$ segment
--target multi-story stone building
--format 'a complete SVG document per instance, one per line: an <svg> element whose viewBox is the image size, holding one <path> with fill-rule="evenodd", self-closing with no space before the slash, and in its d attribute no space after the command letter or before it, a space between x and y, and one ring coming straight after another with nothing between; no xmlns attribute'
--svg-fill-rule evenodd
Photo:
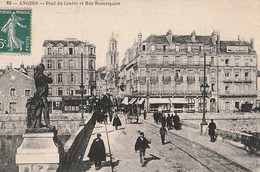
<svg viewBox="0 0 260 172"><path fill-rule="evenodd" d="M126 96L133 99L132 103L139 98L138 104L146 100L144 106L148 109L171 109L188 112L202 111L203 105L203 99L201 90L201 86L204 82L204 58L206 59L205 64L206 72L205 74L206 82L209 86L209 91L207 92L206 105L207 110L211 112L226 111L232 111L246 101L246 97L253 103L255 103L256 77L256 54L253 48L253 42L249 43L244 41L220 41L220 36L219 32L215 31L209 36L200 36L193 32L189 35L173 35L171 31L167 31L166 35L150 35L146 40L142 41L142 35L138 33L138 42L135 42L132 48L128 49L125 55L123 66L121 67L120 80L121 87L124 87ZM237 82L233 77L238 77L234 72L238 70L243 71L241 75L241 81ZM236 65L235 56L241 64ZM230 72L228 75L227 71L232 71L232 79ZM226 76L230 76L228 82ZM243 88L243 92L239 91Z"/></svg>
<svg viewBox="0 0 260 172"><path fill-rule="evenodd" d="M21 114L25 114L27 110L26 109L26 105L27 99L28 99L33 96L34 92L36 91L34 81L34 79L25 73L13 68L5 72L4 74L0 75L0 81L1 85L0 90L0 113L6 113L11 114L16 113Z"/></svg>
<svg viewBox="0 0 260 172"><path fill-rule="evenodd" d="M220 111L231 111L240 109L242 104L248 103L256 106L257 90L257 55L254 49L254 40L251 38L250 42L242 41L239 37L237 41L220 41L219 53L217 55L218 62L217 66L218 70L218 102Z"/></svg>
<svg viewBox="0 0 260 172"><path fill-rule="evenodd" d="M113 99L114 98L118 97L118 77L119 73L118 66L118 56L119 54L117 50L117 41L115 38L113 32L108 43L108 49L106 55L106 66L100 67L97 71L97 96L101 98L102 94L107 94L112 95Z"/></svg>
<svg viewBox="0 0 260 172"><path fill-rule="evenodd" d="M84 97L84 105L86 105L87 109L91 109L91 106L90 106L95 95L95 79L96 47L92 44L78 40L73 38L62 40L45 40L43 44L43 51L42 62L45 66L45 72L48 76L53 78L53 83L49 85L49 95L48 99L53 110L61 110L65 112L76 112L80 110L81 100L81 93L80 89L81 81L81 58L83 58L83 75Z"/></svg>

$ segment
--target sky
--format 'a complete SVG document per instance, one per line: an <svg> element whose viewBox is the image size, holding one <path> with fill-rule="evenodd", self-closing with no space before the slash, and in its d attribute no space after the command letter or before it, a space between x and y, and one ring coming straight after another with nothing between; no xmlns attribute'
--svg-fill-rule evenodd
<svg viewBox="0 0 260 172"><path fill-rule="evenodd" d="M237 40L239 34L247 42L252 36L255 41L255 49L259 54L260 50L260 0L163 0L127 0L123 1L116 1L121 3L117 6L101 6L59 5L20 5L6 6L5 2L0 2L0 8L32 8L32 53L29 55L22 55L0 54L0 69L11 63L17 68L22 62L26 65L34 65L40 63L41 58L43 53L42 46L43 41L47 39L54 40L58 40L68 38L75 38L93 43L96 47L96 67L104 66L106 61L106 54L108 46L108 41L111 35L111 31L115 33L118 44L119 59L120 65L124 56L124 52L133 45L134 40L137 39L137 34L141 32L144 40L151 34L156 34L160 35L165 34L170 28L174 34L189 35L193 30L198 35L210 35L215 30L220 30L220 40ZM113 2L117 0L102 0L108 2ZM21 2L15 0L11 2Z"/></svg>

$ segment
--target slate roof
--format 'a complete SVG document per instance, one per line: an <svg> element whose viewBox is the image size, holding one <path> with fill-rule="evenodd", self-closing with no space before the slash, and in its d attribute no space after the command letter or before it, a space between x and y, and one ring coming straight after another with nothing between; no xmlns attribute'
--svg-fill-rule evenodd
<svg viewBox="0 0 260 172"><path fill-rule="evenodd" d="M150 43L163 44L168 44L168 41L165 35L150 35L144 42Z"/></svg>
<svg viewBox="0 0 260 172"><path fill-rule="evenodd" d="M229 46L248 46L249 48L249 53L255 53L255 51L252 47L252 46L249 42L243 41L220 41L220 51L222 52L226 52L226 47Z"/></svg>
<svg viewBox="0 0 260 172"><path fill-rule="evenodd" d="M73 41L75 40L71 41L73 40L68 41L64 40L45 40L43 43L43 47L45 47L50 43L55 46L56 46L60 43L61 43L65 46L69 45L71 43L76 46L77 46L81 43L85 43L84 42L77 40Z"/></svg>
<svg viewBox="0 0 260 172"><path fill-rule="evenodd" d="M144 42L150 43L161 44L167 44L169 43L166 37L166 35L153 35L153 34L149 36ZM191 40L191 35L173 35L172 38L173 43L193 43ZM211 36L195 36L195 40L194 44L195 43L210 44L212 44Z"/></svg>

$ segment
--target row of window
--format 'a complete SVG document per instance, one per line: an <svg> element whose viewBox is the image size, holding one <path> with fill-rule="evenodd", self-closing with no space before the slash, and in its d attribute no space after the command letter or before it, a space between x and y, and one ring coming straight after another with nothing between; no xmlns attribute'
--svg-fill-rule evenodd
<svg viewBox="0 0 260 172"><path fill-rule="evenodd" d="M16 91L17 92L16 88L11 88L9 92L9 95L12 96L17 96L17 95ZM31 90L30 89L26 89L25 91L24 89L24 96L31 96ZM0 97L2 94L2 90L0 90Z"/></svg>
<svg viewBox="0 0 260 172"><path fill-rule="evenodd" d="M47 60L47 69L53 69L54 67L54 61L52 60ZM64 64L63 60L57 60L57 69L64 69ZM75 67L74 61L73 60L69 60L68 63L67 69L74 69ZM89 60L89 68L91 69L95 69L95 61L93 60Z"/></svg>
<svg viewBox="0 0 260 172"><path fill-rule="evenodd" d="M79 55L80 53L81 52L74 50L76 49L72 47L68 48L68 50L69 51L65 52L64 48L60 47L56 49L52 48L47 48L47 55ZM95 49L94 47L90 47L89 50L90 51L89 54L91 55L95 55Z"/></svg>
<svg viewBox="0 0 260 172"><path fill-rule="evenodd" d="M9 112L6 110L5 112L6 114L9 113L16 113L17 109L17 103L15 102L10 102L9 105ZM0 101L0 112L1 112L5 109L2 108L2 104Z"/></svg>
<svg viewBox="0 0 260 172"><path fill-rule="evenodd" d="M67 89L67 93L66 95L72 96L77 94L77 95L81 94L81 91L80 90L76 90L72 87L71 87ZM58 87L57 92L58 90L58 96L62 96L65 95L64 92L64 88L62 87ZM50 96L54 95L53 94L53 90L50 86L48 92L49 97ZM87 93L85 89L83 93L85 94Z"/></svg>
<svg viewBox="0 0 260 172"><path fill-rule="evenodd" d="M71 72L68 76L68 83L76 83L76 74L72 73ZM58 73L57 76L57 83L64 83L64 77L63 73ZM91 81L95 81L94 75L93 74L89 74L89 80ZM52 73L48 73L47 76L52 78Z"/></svg>
<svg viewBox="0 0 260 172"><path fill-rule="evenodd" d="M203 46L198 46L200 47L195 49L198 50L201 52L203 52L204 49ZM147 51L147 45L142 45L142 51ZM162 49L163 51L167 51L168 47L167 45L163 45ZM175 46L175 51L178 52L180 51L180 46L178 45ZM192 47L190 46L188 46L186 50L188 51L186 52L191 52L192 51ZM155 49L155 45L152 45L151 48L152 52L153 51L157 50Z"/></svg>
<svg viewBox="0 0 260 172"><path fill-rule="evenodd" d="M236 71L234 73L234 77L237 79L241 78L240 77L240 73L242 72ZM244 76L245 80L250 79L249 73L250 74L249 72L244 72ZM226 79L230 79L230 73L232 72L225 72L224 75Z"/></svg>
<svg viewBox="0 0 260 172"><path fill-rule="evenodd" d="M250 62L249 57L245 57L244 61L244 65L247 66L249 66ZM238 66L241 64L241 58L235 58L235 64L233 65ZM227 66L232 65L230 63L230 59L225 59L225 65Z"/></svg>

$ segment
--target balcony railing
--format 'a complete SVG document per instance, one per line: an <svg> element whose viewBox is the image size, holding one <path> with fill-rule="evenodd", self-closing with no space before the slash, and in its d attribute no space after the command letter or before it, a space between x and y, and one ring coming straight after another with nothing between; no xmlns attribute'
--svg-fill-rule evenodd
<svg viewBox="0 0 260 172"><path fill-rule="evenodd" d="M204 64L204 62L198 61L194 61L190 62L186 61L177 61L173 62L169 61L170 62L156 61L138 61L137 63L138 67L165 67L182 66L203 66ZM206 62L206 66L210 66L211 64L210 62Z"/></svg>
<svg viewBox="0 0 260 172"><path fill-rule="evenodd" d="M187 83L190 84L191 84L195 83L195 77L193 76L188 76L187 79Z"/></svg>
<svg viewBox="0 0 260 172"><path fill-rule="evenodd" d="M200 76L199 79L200 84L202 84L204 81L204 76ZM207 77L205 77L205 83L207 81Z"/></svg>
<svg viewBox="0 0 260 172"><path fill-rule="evenodd" d="M157 76L151 76L150 78L150 82L153 84L157 84L159 81L159 77Z"/></svg>
<svg viewBox="0 0 260 172"><path fill-rule="evenodd" d="M137 78L138 82L142 85L144 85L146 82L146 76L141 76Z"/></svg>
<svg viewBox="0 0 260 172"><path fill-rule="evenodd" d="M163 76L162 80L163 78L163 83L166 84L172 83L171 82L171 77L169 76Z"/></svg>
<svg viewBox="0 0 260 172"><path fill-rule="evenodd" d="M175 77L175 80L176 84L180 84L183 83L183 76L179 77Z"/></svg>

